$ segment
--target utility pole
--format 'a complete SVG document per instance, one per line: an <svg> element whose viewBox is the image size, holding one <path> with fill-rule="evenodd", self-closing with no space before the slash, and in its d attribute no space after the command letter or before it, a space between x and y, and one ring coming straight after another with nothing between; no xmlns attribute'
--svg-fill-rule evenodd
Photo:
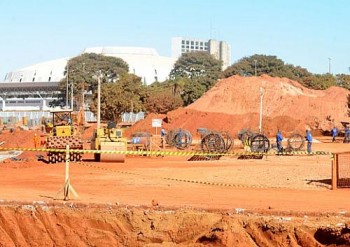
<svg viewBox="0 0 350 247"><path fill-rule="evenodd" d="M71 85L71 109L73 110L74 103L73 101L74 95L74 91L73 93L74 89L74 84L72 80Z"/></svg>
<svg viewBox="0 0 350 247"><path fill-rule="evenodd" d="M68 61L66 67L67 65L67 71L66 69L67 75L66 90L66 110L68 107L68 90L69 86L68 88L69 84L69 64Z"/></svg>
<svg viewBox="0 0 350 247"><path fill-rule="evenodd" d="M262 109L263 111L262 105L262 101L264 93L264 90L261 86L260 89L260 107L259 122L259 132L261 135L262 127Z"/></svg>
<svg viewBox="0 0 350 247"><path fill-rule="evenodd" d="M328 58L329 62L329 74L331 74L331 58Z"/></svg>

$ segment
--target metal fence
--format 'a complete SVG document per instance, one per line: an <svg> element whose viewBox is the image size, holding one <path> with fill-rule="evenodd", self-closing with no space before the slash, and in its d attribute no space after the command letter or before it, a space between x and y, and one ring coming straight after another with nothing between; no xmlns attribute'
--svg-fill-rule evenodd
<svg viewBox="0 0 350 247"><path fill-rule="evenodd" d="M41 120L44 118L47 119L52 117L50 112L46 111L0 111L0 122L4 124L11 125L13 125L17 123L23 122L23 119L26 119L27 125L30 127L36 126L41 124ZM97 120L95 116L92 112L88 111L85 111L85 121L90 122L98 121Z"/></svg>
<svg viewBox="0 0 350 247"><path fill-rule="evenodd" d="M145 118L145 113L143 112L133 113L135 112L123 112L121 118L122 116L122 122L125 122L134 123Z"/></svg>

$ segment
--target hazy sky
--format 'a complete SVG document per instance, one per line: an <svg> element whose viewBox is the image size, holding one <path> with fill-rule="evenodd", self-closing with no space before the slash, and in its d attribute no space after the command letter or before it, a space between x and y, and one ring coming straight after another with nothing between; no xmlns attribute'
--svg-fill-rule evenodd
<svg viewBox="0 0 350 247"><path fill-rule="evenodd" d="M332 73L349 73L350 61L349 53L350 49L350 1L346 0L214 0L174 0L168 1L162 0L46 0L0 0L1 13L0 18L1 33L0 40L0 81L4 79L6 73L37 63L60 58L77 56L84 48L96 46L134 46L155 48L161 56L171 56L171 38L178 36L202 39L214 39L227 41L231 45L232 63L245 56L256 54L274 55L287 63L302 66L314 73L328 73L330 60Z"/></svg>

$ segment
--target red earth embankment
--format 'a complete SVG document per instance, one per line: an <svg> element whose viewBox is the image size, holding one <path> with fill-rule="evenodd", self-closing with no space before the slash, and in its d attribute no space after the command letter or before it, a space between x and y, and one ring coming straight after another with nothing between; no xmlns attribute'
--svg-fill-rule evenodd
<svg viewBox="0 0 350 247"><path fill-rule="evenodd" d="M168 129L180 128L187 129L192 133L196 132L197 128L205 128L224 131L228 131L235 137L240 129L250 129L257 132L259 126L259 119L261 88L263 89L262 106L262 128L264 133L268 135L274 135L278 128L285 133L290 133L294 131L305 131L306 128L316 129L329 130L335 125L341 128L341 121L350 121L347 113L348 109L347 102L348 90L338 87L332 87L326 90L314 90L306 88L299 83L286 78L271 77L266 75L258 77L246 77L234 76L218 81L216 85L195 102L187 107L172 111L165 115L159 115L151 114L144 120L134 125L130 132L134 132L140 130L155 133L155 129L151 127L151 122L152 118L159 118L163 119L165 128Z"/></svg>
<svg viewBox="0 0 350 247"><path fill-rule="evenodd" d="M25 204L15 203L11 205L0 206L0 242L2 246L57 246L208 246L321 246L321 244L343 246L350 244L349 237L349 228L342 226L332 228L319 226L326 223L331 224L342 221L344 217L332 216L303 217L263 215L241 212L240 210L223 212L212 212L192 209L178 210L159 208L141 208L116 206L78 205L73 203L50 205L39 201L32 204Z"/></svg>

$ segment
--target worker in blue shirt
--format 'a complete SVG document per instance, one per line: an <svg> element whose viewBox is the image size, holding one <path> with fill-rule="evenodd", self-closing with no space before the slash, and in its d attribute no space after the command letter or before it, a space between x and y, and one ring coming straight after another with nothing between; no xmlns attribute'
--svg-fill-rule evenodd
<svg viewBox="0 0 350 247"><path fill-rule="evenodd" d="M163 149L165 146L165 142L166 142L165 138L166 136L166 132L164 128L162 128L160 133L161 137L161 144Z"/></svg>
<svg viewBox="0 0 350 247"><path fill-rule="evenodd" d="M279 153L283 151L282 143L283 137L280 130L279 129L276 135L276 139L277 147Z"/></svg>
<svg viewBox="0 0 350 247"><path fill-rule="evenodd" d="M345 129L345 134L344 143L349 143L350 141L350 130L348 126L346 126Z"/></svg>
<svg viewBox="0 0 350 247"><path fill-rule="evenodd" d="M312 140L312 136L310 130L306 130L306 134L307 146L307 151L310 155L312 151L311 152Z"/></svg>
<svg viewBox="0 0 350 247"><path fill-rule="evenodd" d="M338 129L335 127L334 126L331 132L332 134L332 142L335 142L336 140L336 138L338 134Z"/></svg>

